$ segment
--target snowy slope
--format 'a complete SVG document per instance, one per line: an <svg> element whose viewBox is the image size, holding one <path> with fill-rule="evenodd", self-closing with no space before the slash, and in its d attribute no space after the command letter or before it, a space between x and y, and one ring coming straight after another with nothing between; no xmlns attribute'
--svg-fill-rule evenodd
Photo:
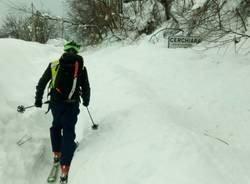
<svg viewBox="0 0 250 184"><path fill-rule="evenodd" d="M90 50L82 54L88 69L92 92L90 110L96 123L100 124L99 131L90 130L91 123L85 109L82 106L77 127L77 138L80 142L79 151L76 152L72 165L69 182L73 184L83 183L88 184L108 184L112 183L125 184L129 183L144 184L163 184L167 183L176 184L237 184L250 184L250 168L249 164L250 159L249 126L250 113L249 86L250 73L249 56L236 55L233 53L219 54L214 50L207 51L190 49L167 49L167 44L150 44L146 40L136 45L124 46L119 44L96 50ZM22 114L16 113L16 106L20 104L28 105L33 104L35 86L48 62L60 56L62 48L46 45L9 39L0 39L1 65L1 92L0 128L1 132L0 145L0 180L8 184L44 183L49 169L51 158L49 139L49 131L51 116L42 114L46 111L46 106L42 109L31 109ZM16 143L25 133L33 138L21 146L17 146Z"/></svg>

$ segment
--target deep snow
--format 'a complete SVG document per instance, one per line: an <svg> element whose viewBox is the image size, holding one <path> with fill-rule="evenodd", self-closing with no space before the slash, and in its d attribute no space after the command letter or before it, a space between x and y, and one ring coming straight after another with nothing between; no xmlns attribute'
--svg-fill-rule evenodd
<svg viewBox="0 0 250 184"><path fill-rule="evenodd" d="M115 44L104 48L88 50L82 53L88 70L92 93L89 107L94 119L100 126L98 131L91 130L91 123L86 110L82 106L77 127L77 139L81 144L75 155L70 172L69 184L75 184L81 183L88 184L150 184L154 183L189 184L250 184L250 151L249 134L250 106L249 92L250 66L249 55L235 55L232 48L222 52L215 50L205 50L201 47L193 49L168 49L166 43L150 44L146 39L137 44L131 45ZM0 39L1 88L0 125L0 180L7 184L45 183L52 158L50 150L49 131L51 120L51 114L45 115L46 105L41 109L29 109L23 114L16 113L16 108L19 104L30 105L34 103L35 86L49 62L61 55L62 47L41 44L11 39ZM23 135L30 135L32 139L19 147L16 143Z"/></svg>

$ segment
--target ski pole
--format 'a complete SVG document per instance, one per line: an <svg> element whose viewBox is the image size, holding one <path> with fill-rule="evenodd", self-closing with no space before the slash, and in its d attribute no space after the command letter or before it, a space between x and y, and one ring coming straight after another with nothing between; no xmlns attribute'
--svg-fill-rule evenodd
<svg viewBox="0 0 250 184"><path fill-rule="evenodd" d="M35 107L35 105L27 106L26 107L22 105L20 105L17 107L17 111L20 113L24 113L26 109L28 109L34 107ZM47 104L50 102L48 101L47 101L42 104Z"/></svg>
<svg viewBox="0 0 250 184"><path fill-rule="evenodd" d="M25 107L23 105L19 105L17 108L17 111L20 113L24 113L24 112L26 109L34 107L36 105L33 105Z"/></svg>
<svg viewBox="0 0 250 184"><path fill-rule="evenodd" d="M94 130L98 129L98 124L95 124L89 110L87 106L86 108L87 110L92 123L92 129Z"/></svg>

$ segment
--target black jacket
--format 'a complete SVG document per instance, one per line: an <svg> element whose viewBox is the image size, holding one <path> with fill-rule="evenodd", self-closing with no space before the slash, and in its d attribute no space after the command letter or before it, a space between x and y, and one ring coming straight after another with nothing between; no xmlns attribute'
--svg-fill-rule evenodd
<svg viewBox="0 0 250 184"><path fill-rule="evenodd" d="M65 62L70 61L77 61L80 63L79 65L81 69L78 75L78 77L75 91L71 99L73 100L80 101L80 96L81 96L85 104L87 103L88 105L90 98L90 90L88 76L86 67L83 67L83 58L79 55L74 54L65 52L61 57L59 61L64 60ZM50 81L52 77L51 66L51 62L40 79L37 86L36 87L36 91L35 100L38 101L42 101L44 91L49 81ZM51 94L50 101L52 102L61 101L65 101L65 99L63 99L59 96L52 90L51 89L50 96Z"/></svg>

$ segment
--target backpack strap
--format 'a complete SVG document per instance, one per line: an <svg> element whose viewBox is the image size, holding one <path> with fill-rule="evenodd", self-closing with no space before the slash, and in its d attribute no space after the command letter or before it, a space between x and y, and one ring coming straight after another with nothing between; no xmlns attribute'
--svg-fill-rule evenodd
<svg viewBox="0 0 250 184"><path fill-rule="evenodd" d="M79 62L77 61L76 60L75 65L74 76L72 88L69 94L68 99L70 100L74 93L76 88L77 79L78 75L79 71L78 73L79 67Z"/></svg>
<svg viewBox="0 0 250 184"><path fill-rule="evenodd" d="M47 99L49 99L49 97L51 90L53 87L55 83L55 80L57 73L59 65L59 60L55 60L50 63L51 73L51 79L47 88Z"/></svg>
<svg viewBox="0 0 250 184"><path fill-rule="evenodd" d="M60 67L59 64L59 60L54 60L56 61L51 62L51 72L52 76L50 85L48 86L51 88L53 88L55 84L55 80L57 75L58 68Z"/></svg>

